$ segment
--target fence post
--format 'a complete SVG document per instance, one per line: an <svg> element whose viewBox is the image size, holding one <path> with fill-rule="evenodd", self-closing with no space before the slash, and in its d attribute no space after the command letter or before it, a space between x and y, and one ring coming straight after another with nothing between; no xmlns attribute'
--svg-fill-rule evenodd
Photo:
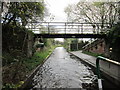
<svg viewBox="0 0 120 90"><path fill-rule="evenodd" d="M81 24L81 34L83 34L83 24Z"/></svg>
<svg viewBox="0 0 120 90"><path fill-rule="evenodd" d="M78 35L79 33L79 24L78 26Z"/></svg>
<svg viewBox="0 0 120 90"><path fill-rule="evenodd" d="M98 80L98 86L99 90L102 90L102 82L101 78L100 69L99 60L106 60L106 58L99 56L98 56L96 60L96 69Z"/></svg>
<svg viewBox="0 0 120 90"><path fill-rule="evenodd" d="M48 21L48 34L50 34L49 23Z"/></svg>
<svg viewBox="0 0 120 90"><path fill-rule="evenodd" d="M66 33L66 22L65 24L65 35Z"/></svg>

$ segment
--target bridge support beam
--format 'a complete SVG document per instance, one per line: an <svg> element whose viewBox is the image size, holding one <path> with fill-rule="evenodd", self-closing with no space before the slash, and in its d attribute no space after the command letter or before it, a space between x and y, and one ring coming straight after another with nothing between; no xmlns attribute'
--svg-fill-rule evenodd
<svg viewBox="0 0 120 90"><path fill-rule="evenodd" d="M35 39L36 38L38 37L41 38L39 37L48 38L105 38L107 36L104 34L100 35L102 34L34 34Z"/></svg>

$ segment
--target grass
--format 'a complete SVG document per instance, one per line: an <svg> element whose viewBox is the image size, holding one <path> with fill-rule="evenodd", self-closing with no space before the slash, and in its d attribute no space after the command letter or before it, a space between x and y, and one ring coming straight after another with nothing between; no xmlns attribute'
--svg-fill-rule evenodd
<svg viewBox="0 0 120 90"><path fill-rule="evenodd" d="M104 55L102 54L94 53L92 52L82 51L82 53L90 55L95 57L99 56L103 56L104 58Z"/></svg>
<svg viewBox="0 0 120 90"><path fill-rule="evenodd" d="M3 86L4 84L3 88L7 89L12 88L17 88L21 86L24 82L24 81L27 77L25 76L28 76L38 65L42 64L45 59L51 54L55 47L56 46L53 46L49 48L48 47L44 49L41 51L34 53L34 55L30 58L21 58L23 59L22 62L18 63L20 64L15 63L8 65L3 68L6 68L2 70L4 70L3 72L4 74L3 73L4 78L3 76L4 80L4 82ZM13 77L14 77L15 73L16 74L15 78L10 78Z"/></svg>
<svg viewBox="0 0 120 90"><path fill-rule="evenodd" d="M49 54L53 51L51 50L44 50L40 52L36 52L33 56L32 58L31 56L31 58L24 61L24 63L29 71L33 70L33 69L43 62L45 58L49 55L51 55Z"/></svg>

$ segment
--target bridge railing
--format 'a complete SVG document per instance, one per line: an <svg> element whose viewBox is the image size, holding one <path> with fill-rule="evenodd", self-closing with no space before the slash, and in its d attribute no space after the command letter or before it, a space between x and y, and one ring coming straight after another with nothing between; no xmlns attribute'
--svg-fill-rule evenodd
<svg viewBox="0 0 120 90"><path fill-rule="evenodd" d="M34 32L34 33L43 34L98 34L106 32L108 29L106 28L109 28L109 24L107 23L104 24L100 23L86 23L70 22L33 22L29 23L27 28L28 28Z"/></svg>

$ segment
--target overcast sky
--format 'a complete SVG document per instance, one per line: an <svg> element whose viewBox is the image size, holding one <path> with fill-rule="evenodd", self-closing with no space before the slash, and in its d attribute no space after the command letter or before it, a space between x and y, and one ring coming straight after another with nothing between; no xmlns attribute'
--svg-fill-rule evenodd
<svg viewBox="0 0 120 90"><path fill-rule="evenodd" d="M67 21L67 16L64 11L65 8L70 4L75 4L80 1L88 1L86 2L97 1L97 2L101 1L105 2L108 1L106 2L111 1L119 1L117 0L44 0L47 6L48 10L48 11L51 15L49 16L54 16L54 20L52 20L52 22L55 21L59 21L57 22L63 21ZM50 21L50 18L46 20L46 21ZM56 39L62 41L64 40L62 39ZM87 38L86 40L88 40Z"/></svg>
<svg viewBox="0 0 120 90"><path fill-rule="evenodd" d="M65 7L66 7L70 4L73 4L78 2L79 1L81 0L45 0L45 2L47 6L49 13L51 13L52 16L54 16L54 20L52 21L59 21L57 22L63 21L67 21L67 17L64 11ZM58 38L54 40L64 41L63 40L65 39L60 38L62 39ZM49 21L49 20L48 19L48 21Z"/></svg>
<svg viewBox="0 0 120 90"><path fill-rule="evenodd" d="M67 16L64 11L65 8L70 4L75 4L81 0L45 0L45 2L49 11L50 14L51 12L51 15L55 16L54 20L52 21L57 21L58 22L63 21L67 21ZM64 41L63 40L65 39L60 38L62 39L58 38L54 40ZM51 21L49 20L48 20L46 21ZM84 40L86 40L85 38ZM88 40L88 39L87 38L87 40Z"/></svg>
<svg viewBox="0 0 120 90"><path fill-rule="evenodd" d="M51 15L55 16L54 20L52 21L66 21L66 17L67 18L65 13L64 12L65 6L66 8L69 4L73 4L78 2L79 1L81 0L45 0L45 2L49 11L50 14L51 12Z"/></svg>

